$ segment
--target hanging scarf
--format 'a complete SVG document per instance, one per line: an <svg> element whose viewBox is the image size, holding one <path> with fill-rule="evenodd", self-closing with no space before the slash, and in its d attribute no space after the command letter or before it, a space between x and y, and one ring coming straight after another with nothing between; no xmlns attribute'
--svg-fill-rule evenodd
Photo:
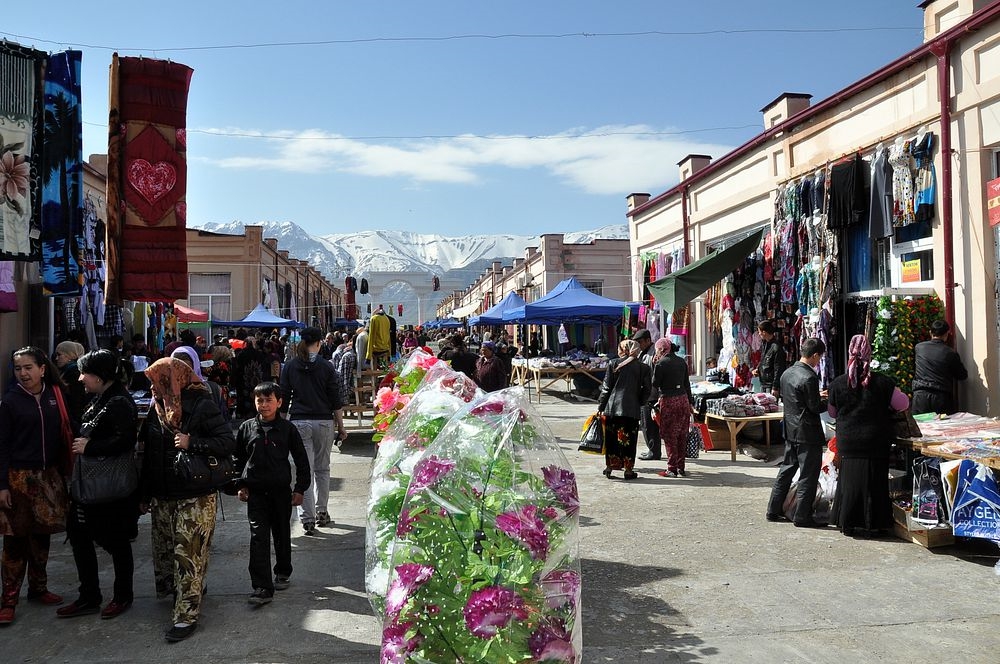
<svg viewBox="0 0 1000 664"><path fill-rule="evenodd" d="M189 366L180 360L172 357L159 359L143 372L150 381L153 394L153 403L161 423L171 430L176 432L180 430L182 415L182 391L186 389L208 389L197 376Z"/></svg>
<svg viewBox="0 0 1000 664"><path fill-rule="evenodd" d="M870 365L872 354L872 350L867 338L863 335L858 334L852 337L849 348L848 375L849 384L851 388L857 388L859 383L862 387L867 387L870 379Z"/></svg>

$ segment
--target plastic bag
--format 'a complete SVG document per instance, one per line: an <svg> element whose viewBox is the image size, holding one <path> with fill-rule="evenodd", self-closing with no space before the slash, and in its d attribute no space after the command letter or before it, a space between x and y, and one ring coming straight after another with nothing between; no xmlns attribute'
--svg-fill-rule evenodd
<svg viewBox="0 0 1000 664"><path fill-rule="evenodd" d="M596 413L588 417L584 425L584 430L578 450L590 454L605 454L605 436L604 419L602 415Z"/></svg>
<svg viewBox="0 0 1000 664"><path fill-rule="evenodd" d="M914 521L925 525L934 526L947 521L948 517L940 470L940 459L931 457L918 457L913 461L914 475L911 513Z"/></svg>
<svg viewBox="0 0 1000 664"><path fill-rule="evenodd" d="M468 405L451 419L414 467L402 508L391 566L382 635L382 661L444 662L457 661L475 662L582 661L581 582L578 542L578 496L575 478L555 438L527 400L523 390L516 388L491 393L483 400Z"/></svg>
<svg viewBox="0 0 1000 664"><path fill-rule="evenodd" d="M700 452L704 447L702 436L702 432L700 428L697 424L692 424L689 429L686 442L685 458L695 459L699 457Z"/></svg>
<svg viewBox="0 0 1000 664"><path fill-rule="evenodd" d="M365 569L365 585L372 608L378 616L384 617L385 598L388 587L389 570L402 505L414 467L428 445L432 443L453 415L467 404L485 396L472 379L441 362L430 368L408 405L388 427L379 445L377 455L372 465L366 534Z"/></svg>

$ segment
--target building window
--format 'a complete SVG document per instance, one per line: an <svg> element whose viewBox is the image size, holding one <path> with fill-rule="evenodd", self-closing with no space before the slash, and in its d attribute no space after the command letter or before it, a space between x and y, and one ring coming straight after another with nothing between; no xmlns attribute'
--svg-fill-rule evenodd
<svg viewBox="0 0 1000 664"><path fill-rule="evenodd" d="M188 303L192 308L208 312L212 320L231 320L231 273L201 273L189 275L189 292Z"/></svg>
<svg viewBox="0 0 1000 664"><path fill-rule="evenodd" d="M581 285L586 289L599 296L603 296L603 281L580 281Z"/></svg>

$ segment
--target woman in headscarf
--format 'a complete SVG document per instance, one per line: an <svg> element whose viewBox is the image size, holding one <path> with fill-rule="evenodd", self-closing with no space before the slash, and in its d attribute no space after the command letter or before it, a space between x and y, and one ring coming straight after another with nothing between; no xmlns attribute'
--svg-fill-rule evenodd
<svg viewBox="0 0 1000 664"><path fill-rule="evenodd" d="M51 534L65 531L67 500L65 482L69 467L71 441L66 434L76 426L69 422L63 383L55 366L39 347L25 347L14 352L12 357L15 380L0 402L0 533L3 537L3 547L0 559L2 590L0 597L0 624L12 624L26 572L28 583L28 599L51 605L62 604L62 598L48 590L46 571Z"/></svg>
<svg viewBox="0 0 1000 664"><path fill-rule="evenodd" d="M638 359L641 346L634 340L623 340L618 347L619 357L609 362L599 396L598 413L605 416L605 455L606 467L602 473L611 480L613 470L624 470L624 480L637 478L634 468L641 405L647 402L651 389L651 369Z"/></svg>
<svg viewBox="0 0 1000 664"><path fill-rule="evenodd" d="M100 504L82 504L74 500L70 505L67 528L80 583L78 599L56 611L57 617L66 618L101 612L101 618L109 619L120 615L132 605L134 564L131 542L137 535L138 499L134 493ZM80 381L94 398L83 416L80 433L73 443L73 454L89 457L120 456L136 448L137 408L125 385L125 374L117 357L111 350L98 350L84 355L79 359ZM114 570L113 598L103 610L95 543L111 554Z"/></svg>
<svg viewBox="0 0 1000 664"><path fill-rule="evenodd" d="M175 357L159 359L144 372L150 380L154 406L139 432L139 441L144 450L140 487L142 510L149 509L152 514L152 547L157 598L174 597L173 623L164 636L169 641L180 641L191 635L197 627L216 515L216 489L198 487L180 477L174 469L179 450L194 454L218 457L230 456L235 450L235 438L208 389L189 366Z"/></svg>
<svg viewBox="0 0 1000 664"><path fill-rule="evenodd" d="M659 429L667 454L667 470L657 473L661 476L668 477L686 476L685 457L687 437L690 428L692 397L687 362L673 353L673 345L671 341L662 337L656 341L655 348L652 385L658 396Z"/></svg>
<svg viewBox="0 0 1000 664"><path fill-rule="evenodd" d="M219 408L224 420L228 422L231 420L225 393L220 385L207 379L203 372L200 357L196 350L189 346L180 346L171 353L171 357L179 359L189 366L200 380L208 387L211 395Z"/></svg>
<svg viewBox="0 0 1000 664"><path fill-rule="evenodd" d="M60 376L66 385L67 407L71 416L74 420L79 421L88 405L91 397L86 393L83 384L79 382L80 372L78 368L77 361L85 352L83 345L72 341L64 341L56 345L51 357L53 362L59 370Z"/></svg>
<svg viewBox="0 0 1000 664"><path fill-rule="evenodd" d="M836 378L829 388L828 412L836 421L837 449L841 464L830 521L838 526L844 534L884 532L892 528L893 523L888 486L888 475L890 447L895 438L892 411L904 411L909 405L909 398L897 388L891 378L871 371L871 347L865 335L855 335L850 341L847 373Z"/></svg>

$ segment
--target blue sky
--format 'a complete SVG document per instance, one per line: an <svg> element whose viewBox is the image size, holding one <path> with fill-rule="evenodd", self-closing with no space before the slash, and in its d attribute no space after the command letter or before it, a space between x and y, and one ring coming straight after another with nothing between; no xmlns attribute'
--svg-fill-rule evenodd
<svg viewBox="0 0 1000 664"><path fill-rule="evenodd" d="M442 234L571 232L624 222L625 195L638 190L656 194L677 183L677 162L690 152L720 156L762 131L761 107L783 91L811 93L817 102L921 44L923 15L915 0L842 0L835 2L704 0L700 2L567 0L550 1L226 2L117 3L51 1L41 10L31 3L7 3L0 37L48 51L83 49L84 152L106 152L107 70L112 53L171 59L194 68L188 111L188 223L292 221L314 234L370 230L405 230Z"/></svg>

